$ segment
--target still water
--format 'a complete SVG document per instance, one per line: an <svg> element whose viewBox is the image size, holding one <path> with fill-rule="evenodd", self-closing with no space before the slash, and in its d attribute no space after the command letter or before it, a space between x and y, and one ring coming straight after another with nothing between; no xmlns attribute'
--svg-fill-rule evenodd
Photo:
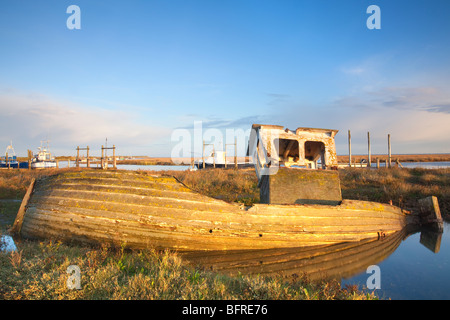
<svg viewBox="0 0 450 320"><path fill-rule="evenodd" d="M450 162L403 162L401 163L404 168L417 168L432 169L449 168L450 166ZM380 166L383 167L385 166L385 163L380 163ZM372 163L372 167L377 167L375 166L377 165Z"/></svg>
<svg viewBox="0 0 450 320"><path fill-rule="evenodd" d="M389 298L394 300L413 299L427 300L450 299L450 223L444 223L444 231L440 240L440 246L438 241L434 252L421 243L421 233L419 232L411 235L401 242L397 249L385 259L381 262L376 264L380 267L380 284L381 288L374 291L381 298ZM374 273L370 272L364 271L362 272L343 280L341 284L357 284L361 287L366 287L368 278Z"/></svg>
<svg viewBox="0 0 450 320"><path fill-rule="evenodd" d="M129 170L149 170L153 171L172 170L187 170L192 167L188 165L124 165L120 164L116 166L118 169ZM450 168L450 162L406 162L402 163L403 167L408 168L418 168L431 169ZM58 163L60 168L66 168L68 165L67 161L62 161ZM381 168L385 166L385 163L380 163ZM80 167L85 167L87 164L81 164ZM372 163L372 167L376 168L376 164ZM100 165L95 164L90 167L95 167ZM75 165L73 161L71 163L71 167Z"/></svg>
<svg viewBox="0 0 450 320"><path fill-rule="evenodd" d="M176 171L181 170L181 171L189 169L191 167L188 165L135 165L119 164L118 166L117 164L117 169L126 170L140 170L157 171L170 170L174 170ZM69 162L65 161L60 161L59 163L59 167L62 168L67 168ZM100 167L100 165L96 164L91 165L92 168ZM71 167L75 166L73 160L70 164ZM80 164L80 167L86 167L86 164Z"/></svg>

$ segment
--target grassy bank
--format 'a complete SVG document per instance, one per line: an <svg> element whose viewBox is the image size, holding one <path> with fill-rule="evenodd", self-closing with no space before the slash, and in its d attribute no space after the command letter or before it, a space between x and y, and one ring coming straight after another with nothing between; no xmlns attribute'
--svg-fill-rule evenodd
<svg viewBox="0 0 450 320"><path fill-rule="evenodd" d="M0 254L0 299L243 299L374 299L375 297L354 287L341 288L337 280L312 282L301 274L287 278L279 277L243 276L231 277L186 265L176 253L158 252L153 250L127 251L120 248L79 246L49 241L22 241L16 243L18 251ZM443 214L448 216L450 205L450 169L429 170L421 169L382 169L378 170L356 169L340 170L343 198L378 201L413 208L417 199L431 195L437 195ZM198 192L227 201L243 203L248 205L259 202L259 191L254 170L230 170L172 171L163 173L176 176L180 181ZM55 173L59 171L1 170L0 175L0 199L21 199L33 177ZM14 201L0 201L0 232L4 233L12 224L20 202ZM81 290L71 290L67 288L67 267L76 264L81 270ZM156 174L147 171L141 174Z"/></svg>
<svg viewBox="0 0 450 320"><path fill-rule="evenodd" d="M310 282L305 278L293 277L288 279L279 277L271 278L252 276L229 277L185 266L176 253L158 252L152 250L134 251L127 251L105 247L96 248L77 246L47 241L43 242L24 242L16 244L20 250L10 253L0 253L0 299L166 299L170 300L181 299L237 299L241 300L262 299L281 300L300 299L372 299L372 295L365 294L352 287L341 288L337 281ZM71 290L67 288L67 269L71 264L80 267L81 281L81 290Z"/></svg>

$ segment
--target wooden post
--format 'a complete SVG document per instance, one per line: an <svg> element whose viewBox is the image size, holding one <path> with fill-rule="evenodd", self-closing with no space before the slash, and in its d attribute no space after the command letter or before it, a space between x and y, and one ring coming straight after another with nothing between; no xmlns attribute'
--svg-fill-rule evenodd
<svg viewBox="0 0 450 320"><path fill-rule="evenodd" d="M28 203L35 184L35 178L32 178L32 179L24 197L20 206L13 225L11 229L10 230L11 233L19 235L21 230L22 225L26 209Z"/></svg>
<svg viewBox="0 0 450 320"><path fill-rule="evenodd" d="M378 157L376 161L377 165L377 169L381 168L380 167L380 160Z"/></svg>
<svg viewBox="0 0 450 320"><path fill-rule="evenodd" d="M28 150L28 169L31 170L32 153L32 151L28 149L27 152Z"/></svg>
<svg viewBox="0 0 450 320"><path fill-rule="evenodd" d="M79 168L79 160L80 162L79 155L79 146L77 146L77 152L76 163L76 167Z"/></svg>
<svg viewBox="0 0 450 320"><path fill-rule="evenodd" d="M433 196L428 197L423 199L418 200L419 207L420 211L419 213L421 224L431 228L437 232L443 232L443 221L439 206L437 197Z"/></svg>
<svg viewBox="0 0 450 320"><path fill-rule="evenodd" d="M8 153L6 152L5 156L6 166L9 170L10 168L10 163L8 157Z"/></svg>
<svg viewBox="0 0 450 320"><path fill-rule="evenodd" d="M371 166L371 147L370 136L370 132L367 133L368 141L368 168L372 167Z"/></svg>
<svg viewBox="0 0 450 320"><path fill-rule="evenodd" d="M225 147L224 154L225 166L225 170L227 167L227 157L226 144Z"/></svg>
<svg viewBox="0 0 450 320"><path fill-rule="evenodd" d="M60 160L56 159L56 168L59 168L59 161Z"/></svg>
<svg viewBox="0 0 450 320"><path fill-rule="evenodd" d="M87 148L87 168L91 167L90 166L89 151L89 146L87 146L86 150Z"/></svg>
<svg viewBox="0 0 450 320"><path fill-rule="evenodd" d="M213 168L216 168L215 161L215 147L213 143Z"/></svg>
<svg viewBox="0 0 450 320"><path fill-rule="evenodd" d="M235 136L234 149L234 157L235 169L239 168L238 167L237 162L237 139Z"/></svg>
<svg viewBox="0 0 450 320"><path fill-rule="evenodd" d="M117 169L117 165L115 153L115 145L113 145L113 168L116 169Z"/></svg>
<svg viewBox="0 0 450 320"><path fill-rule="evenodd" d="M203 143L202 156L202 163L204 169L205 167L205 160L204 156L205 148L205 142L203 139Z"/></svg>
<svg viewBox="0 0 450 320"><path fill-rule="evenodd" d="M102 152L101 153L101 168L104 169L104 148L102 144L101 149Z"/></svg>
<svg viewBox="0 0 450 320"><path fill-rule="evenodd" d="M352 167L351 154L351 133L349 129L348 131L348 139L349 155L349 167Z"/></svg>
<svg viewBox="0 0 450 320"><path fill-rule="evenodd" d="M388 134L388 167L391 168L391 143L390 134Z"/></svg>

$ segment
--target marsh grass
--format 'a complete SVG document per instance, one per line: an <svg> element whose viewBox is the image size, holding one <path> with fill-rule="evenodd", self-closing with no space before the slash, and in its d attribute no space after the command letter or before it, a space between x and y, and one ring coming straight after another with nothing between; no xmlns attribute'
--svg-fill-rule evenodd
<svg viewBox="0 0 450 320"><path fill-rule="evenodd" d="M105 246L99 247L70 246L59 242L48 241L40 242L24 241L16 245L21 249L10 253L0 253L0 299L82 299L97 300L115 299L196 300L235 300L269 299L274 300L309 299L375 299L374 295L360 291L355 287L341 287L338 281L325 281L311 282L305 277L293 276L289 278L276 277L268 278L260 276L243 276L231 277L186 266L178 255L172 252L159 252L154 250L128 251L122 248L116 249ZM66 269L71 265L77 265L81 272L81 290L69 289L67 285L68 274Z"/></svg>
<svg viewBox="0 0 450 320"><path fill-rule="evenodd" d="M204 169L206 170L188 171L169 171L164 174L175 176L181 182L190 188L198 192L212 197L230 202L236 202L248 205L259 202L260 197L259 190L257 186L258 182L254 170L244 169L239 170L229 169Z"/></svg>
<svg viewBox="0 0 450 320"><path fill-rule="evenodd" d="M450 219L450 169L402 169L398 168L370 170L358 168L340 170L341 189L343 198L350 199L374 201L385 203L390 203L408 209L417 210L417 200L430 196L437 196L441 212L445 218Z"/></svg>

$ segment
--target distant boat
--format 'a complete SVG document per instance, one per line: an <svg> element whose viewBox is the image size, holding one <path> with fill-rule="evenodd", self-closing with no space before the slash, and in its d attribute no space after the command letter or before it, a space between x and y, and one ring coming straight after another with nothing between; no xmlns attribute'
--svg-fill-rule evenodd
<svg viewBox="0 0 450 320"><path fill-rule="evenodd" d="M15 152L13 147L12 146L12 141L11 144L7 146L5 153L5 156L0 158L0 167L6 168L7 167L14 168L18 168L19 166Z"/></svg>
<svg viewBox="0 0 450 320"><path fill-rule="evenodd" d="M31 162L31 168L34 169L52 168L56 168L56 161L54 157L49 150L48 141L42 141L41 142L41 147L38 147L39 150L37 154L35 154ZM44 142L48 143L46 149L42 144Z"/></svg>
<svg viewBox="0 0 450 320"><path fill-rule="evenodd" d="M203 160L201 160L195 161L195 165L198 169L209 168L223 168L228 167L232 168L236 166L234 161L227 161L226 156L226 152L222 151L215 151L210 154L210 156L206 157L204 161L204 166L203 164ZM240 168L249 168L253 167L253 163L247 162L237 162L237 167Z"/></svg>

